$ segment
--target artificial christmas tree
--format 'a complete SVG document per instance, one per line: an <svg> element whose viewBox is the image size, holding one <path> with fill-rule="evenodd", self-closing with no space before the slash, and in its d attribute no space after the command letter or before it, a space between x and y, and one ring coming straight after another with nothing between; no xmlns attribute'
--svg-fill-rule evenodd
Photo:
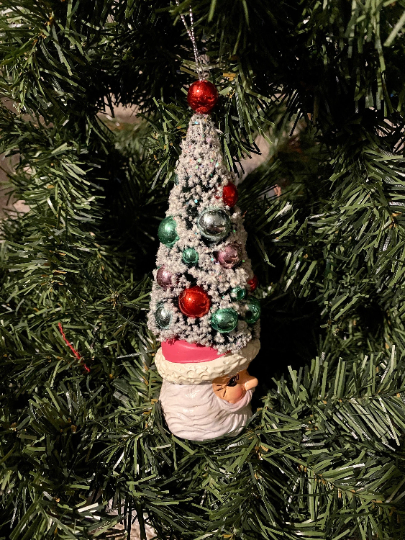
<svg viewBox="0 0 405 540"><path fill-rule="evenodd" d="M171 291L172 273L152 274L159 242L156 232L164 218L190 116L185 93L199 75L188 36L181 27L180 14L187 15L191 3L135 0L2 1L0 19L1 150L17 164L9 179L14 198L25 201L30 211L2 222L1 266L0 489L0 538L19 540L125 537L114 525L120 521L128 532L136 520L142 540L151 525L160 539L260 539L387 540L404 538L404 300L403 139L405 76L401 64L404 55L403 6L402 2L262 2L192 0L196 41L206 60L204 67L220 96L212 115L224 159L223 170L236 171L255 153L258 133L270 141L268 160L237 185L239 206L248 235L246 249L253 263L249 294L261 300L261 356L248 367L259 380L252 399L252 420L236 437L200 442L181 439L166 429L159 400L163 381L157 370L160 343L146 325L153 276ZM242 389L220 380L204 388L233 399ZM133 106L139 114L135 124L114 118L115 106ZM198 264L196 249L184 249L179 266ZM168 220L161 231L174 242L173 223ZM207 310L205 295L195 290L194 301ZM239 252L237 246L221 258L228 265ZM192 297L185 295L186 310Z"/></svg>

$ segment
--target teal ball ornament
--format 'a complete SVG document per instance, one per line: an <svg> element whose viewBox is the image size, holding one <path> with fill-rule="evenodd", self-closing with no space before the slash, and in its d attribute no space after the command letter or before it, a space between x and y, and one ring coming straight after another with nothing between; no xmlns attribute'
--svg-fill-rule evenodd
<svg viewBox="0 0 405 540"><path fill-rule="evenodd" d="M206 239L211 242L217 242L224 239L229 234L231 227L230 217L226 211L220 208L214 207L208 207L203 210L198 217L197 224L201 234Z"/></svg>
<svg viewBox="0 0 405 540"><path fill-rule="evenodd" d="M260 303L258 299L254 297L249 297L244 303L245 309L244 320L249 324L253 324L257 322L260 317L261 313L261 308Z"/></svg>
<svg viewBox="0 0 405 540"><path fill-rule="evenodd" d="M173 315L172 310L163 302L159 302L156 308L155 315L155 321L157 326L161 329L165 329L169 328L172 321Z"/></svg>
<svg viewBox="0 0 405 540"><path fill-rule="evenodd" d="M172 216L168 216L161 221L158 231L158 235L160 242L170 248L174 246L174 245L179 239L176 229L176 222Z"/></svg>
<svg viewBox="0 0 405 540"><path fill-rule="evenodd" d="M240 301L244 299L246 299L245 298L247 294L246 288L238 286L232 289L230 295L232 299Z"/></svg>
<svg viewBox="0 0 405 540"><path fill-rule="evenodd" d="M214 312L211 318L211 325L213 329L221 333L228 333L235 329L238 323L238 313L234 309L230 308L224 308L218 310Z"/></svg>
<svg viewBox="0 0 405 540"><path fill-rule="evenodd" d="M199 258L198 252L193 248L186 248L183 250L182 257L182 262L188 266L196 266L198 262Z"/></svg>

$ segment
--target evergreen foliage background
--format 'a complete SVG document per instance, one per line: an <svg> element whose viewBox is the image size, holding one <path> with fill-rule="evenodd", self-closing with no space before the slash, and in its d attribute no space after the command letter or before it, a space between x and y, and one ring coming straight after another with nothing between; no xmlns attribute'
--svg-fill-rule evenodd
<svg viewBox="0 0 405 540"><path fill-rule="evenodd" d="M146 329L145 319L157 246L157 226L165 211L179 145L191 114L186 103L186 88L194 78L191 45L178 16L191 5L187 0L179 5L159 0L0 0L1 152L20 157L10 181L15 197L25 200L31 210L17 219L4 221L1 249L0 506L0 538L13 540L112 538L115 523L138 518L142 539L150 523L160 539L392 539L404 537L405 324L404 133L405 70L404 1L379 0L337 1L193 0L199 48L209 57L210 76L222 95L214 115L230 167L247 153L256 151L255 136L265 134L271 141L269 160L240 184L240 205L245 209L250 254L262 286L262 352L251 368L261 381L253 402L257 411L247 429L238 438L208 443L193 443L176 439L167 431L157 402L160 381L152 360L158 345ZM118 129L106 116L114 104L138 106L141 121ZM76 359L59 334L58 323L83 359ZM281 197L268 196L275 183L282 187ZM112 503L119 515L108 512Z"/></svg>

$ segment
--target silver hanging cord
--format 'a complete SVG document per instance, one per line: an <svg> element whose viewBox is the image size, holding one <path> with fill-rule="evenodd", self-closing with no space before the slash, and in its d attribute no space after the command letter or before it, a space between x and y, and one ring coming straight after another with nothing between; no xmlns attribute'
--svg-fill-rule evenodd
<svg viewBox="0 0 405 540"><path fill-rule="evenodd" d="M190 39L192 43L195 59L196 68L199 80L204 80L204 71L199 53L197 48L194 30L194 25L193 14L191 5L189 11L190 23L190 29L188 26L185 19L184 15L180 14L181 19L184 25ZM179 5L179 0L175 0L178 7Z"/></svg>

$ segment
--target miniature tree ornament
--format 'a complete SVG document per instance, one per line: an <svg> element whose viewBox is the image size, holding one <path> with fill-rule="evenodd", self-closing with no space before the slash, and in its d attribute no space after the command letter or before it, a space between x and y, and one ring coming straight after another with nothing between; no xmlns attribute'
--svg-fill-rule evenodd
<svg viewBox="0 0 405 540"><path fill-rule="evenodd" d="M260 303L251 294L253 286L257 285L246 250L246 234L240 209L236 206L237 192L235 175L226 169L217 132L208 114L219 93L211 83L200 80L190 86L188 102L197 113L192 116L176 169L176 180L169 197L169 208L159 227L158 234L161 243L158 251L148 319L148 327L162 343L155 360L157 368L164 381L161 392L160 399L166 420L172 432L181 437L197 440L203 440L225 435L234 435L243 428L251 414L249 403L257 381L248 375L246 369L260 349L259 329ZM230 402L222 395L234 396ZM244 383L233 384L238 379Z"/></svg>

